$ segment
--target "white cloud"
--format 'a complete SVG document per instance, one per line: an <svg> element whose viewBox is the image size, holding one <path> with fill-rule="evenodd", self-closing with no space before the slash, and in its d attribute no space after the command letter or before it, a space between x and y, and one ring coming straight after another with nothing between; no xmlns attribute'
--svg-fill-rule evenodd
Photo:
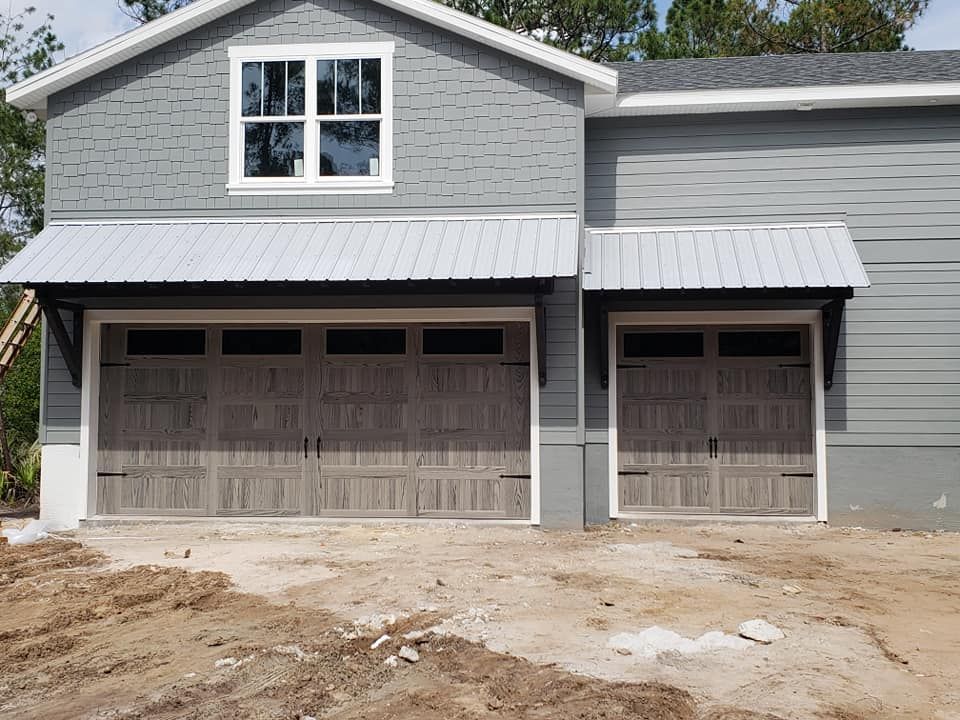
<svg viewBox="0 0 960 720"><path fill-rule="evenodd" d="M120 11L116 0L9 0L13 13L31 5L37 9L34 20L49 14L56 16L53 24L54 30L65 46L64 57L69 57L105 41L133 27L135 23Z"/></svg>
<svg viewBox="0 0 960 720"><path fill-rule="evenodd" d="M932 0L930 7L914 28L907 33L906 40L909 45L919 50L956 49L960 48L960 34L958 30L960 26L960 0Z"/></svg>

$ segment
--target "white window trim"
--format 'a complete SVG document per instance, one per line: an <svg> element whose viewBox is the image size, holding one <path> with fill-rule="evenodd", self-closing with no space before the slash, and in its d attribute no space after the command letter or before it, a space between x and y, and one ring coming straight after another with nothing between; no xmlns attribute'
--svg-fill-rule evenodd
<svg viewBox="0 0 960 720"><path fill-rule="evenodd" d="M227 192L231 195L291 195L393 193L393 56L396 45L392 42L372 42L245 46L229 47L230 77L228 175ZM317 177L318 152L316 127L319 121L316 112L316 60L342 59L356 57L381 59L380 168L380 177ZM305 104L307 112L305 119L296 118L295 122L304 122L304 178L250 178L243 178L244 120L241 116L242 64L246 61L278 61L305 60ZM270 117L269 121L284 121L283 117ZM351 115L342 117L346 120L364 117Z"/></svg>

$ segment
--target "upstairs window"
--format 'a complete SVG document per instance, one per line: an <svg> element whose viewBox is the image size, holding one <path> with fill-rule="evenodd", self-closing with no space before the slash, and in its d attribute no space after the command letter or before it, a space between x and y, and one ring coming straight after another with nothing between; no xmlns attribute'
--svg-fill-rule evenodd
<svg viewBox="0 0 960 720"><path fill-rule="evenodd" d="M369 43L299 46L231 47L231 140L229 192L239 194L386 192L392 191L392 43Z"/></svg>

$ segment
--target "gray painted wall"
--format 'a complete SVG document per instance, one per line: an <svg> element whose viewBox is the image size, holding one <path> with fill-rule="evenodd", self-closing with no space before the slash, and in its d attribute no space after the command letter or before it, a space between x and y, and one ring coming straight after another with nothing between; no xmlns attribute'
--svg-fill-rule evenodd
<svg viewBox="0 0 960 720"><path fill-rule="evenodd" d="M931 527L941 522L960 522L960 474L955 457L960 443L960 108L931 108L673 117L587 121L587 224L591 226L843 220L849 225L873 285L848 302L833 390L827 393L830 509L837 519L844 508L861 507L842 516L856 524L875 524L891 507L916 512L914 524ZM586 392L588 441L606 443L607 404L595 371L588 368ZM606 493L606 477L597 466L587 473L588 495ZM946 492L948 506L943 512L932 506ZM885 462L886 455L907 459L907 466Z"/></svg>
<svg viewBox="0 0 960 720"><path fill-rule="evenodd" d="M460 210L576 210L577 122L583 103L583 84L395 13L370 0L263 0L54 96L49 104L48 202L52 221L102 216L249 213L338 213L343 211L439 213ZM243 197L227 196L229 74L228 47L238 45L340 42L394 40L394 190L393 194Z"/></svg>
<svg viewBox="0 0 960 720"><path fill-rule="evenodd" d="M79 444L80 412L80 390L74 386L53 334L48 328L45 320L42 326L43 337L41 352L41 400L40 441L44 444ZM61 313L67 332L72 335L72 313Z"/></svg>

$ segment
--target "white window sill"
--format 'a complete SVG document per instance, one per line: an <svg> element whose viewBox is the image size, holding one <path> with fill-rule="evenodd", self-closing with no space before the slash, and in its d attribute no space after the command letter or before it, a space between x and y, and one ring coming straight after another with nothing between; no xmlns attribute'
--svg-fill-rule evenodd
<svg viewBox="0 0 960 720"><path fill-rule="evenodd" d="M388 194L393 192L394 186L393 181L375 180L367 182L333 183L286 183L252 182L228 183L226 187L228 195L248 196L253 195L319 195L332 194L337 195L360 194Z"/></svg>

